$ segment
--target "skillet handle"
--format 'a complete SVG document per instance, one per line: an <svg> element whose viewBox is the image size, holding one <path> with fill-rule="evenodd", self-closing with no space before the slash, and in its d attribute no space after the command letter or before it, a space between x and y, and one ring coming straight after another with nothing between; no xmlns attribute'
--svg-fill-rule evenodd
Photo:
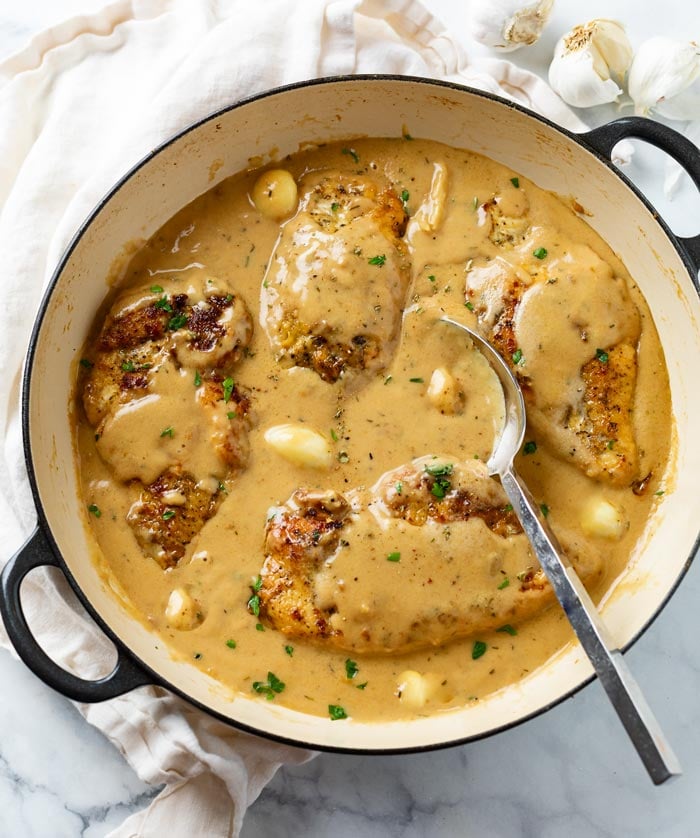
<svg viewBox="0 0 700 838"><path fill-rule="evenodd" d="M103 678L93 681L85 680L70 673L54 662L38 644L29 627L24 614L20 598L21 584L27 574L35 568L48 565L61 567L41 529L37 528L20 549L6 564L0 578L0 611L9 637L20 658L46 684L69 698L80 702L93 703L113 698L140 686L154 683L154 678L141 668L139 664L117 644L118 659L114 670Z"/></svg>
<svg viewBox="0 0 700 838"><path fill-rule="evenodd" d="M691 177L696 187L700 190L700 150L691 140L669 127L653 120L639 117L624 117L577 136L586 144L604 156L610 158L614 146L623 139L631 137L642 139L663 150L677 161ZM676 237L687 253L696 271L700 271L700 234L692 237Z"/></svg>

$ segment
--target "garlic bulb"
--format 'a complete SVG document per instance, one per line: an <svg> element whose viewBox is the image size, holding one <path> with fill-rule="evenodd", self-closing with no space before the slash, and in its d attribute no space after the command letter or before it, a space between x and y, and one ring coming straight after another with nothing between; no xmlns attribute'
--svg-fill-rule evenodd
<svg viewBox="0 0 700 838"><path fill-rule="evenodd" d="M700 46L693 42L684 42L660 36L646 40L639 48L630 67L628 90L635 105L635 114L646 115L653 111L663 117L680 120L697 120L700 116Z"/></svg>
<svg viewBox="0 0 700 838"><path fill-rule="evenodd" d="M522 46L536 43L550 15L554 0L472 0L469 20L471 36L479 43L506 52L512 51Z"/></svg>
<svg viewBox="0 0 700 838"><path fill-rule="evenodd" d="M632 61L633 51L623 26L618 22L602 19L595 19L583 25L576 26L558 41L549 71L549 82L552 87L566 103L575 107L590 107L616 101L622 90L610 75L615 75L622 80Z"/></svg>

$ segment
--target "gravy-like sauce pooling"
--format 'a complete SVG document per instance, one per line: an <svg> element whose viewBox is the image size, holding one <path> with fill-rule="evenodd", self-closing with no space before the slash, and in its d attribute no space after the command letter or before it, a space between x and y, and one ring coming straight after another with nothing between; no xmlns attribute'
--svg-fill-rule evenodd
<svg viewBox="0 0 700 838"><path fill-rule="evenodd" d="M623 571L648 525L668 466L672 424L664 356L646 303L617 257L565 202L490 159L421 139L360 139L299 152L266 172L249 172L227 179L183 209L138 250L86 346L78 381L77 449L83 496L98 546L96 561L129 610L172 650L232 689L312 714L375 720L424 715L467 704L526 677L571 639L571 633L497 480L488 476L484 465L503 421L503 398L496 378L465 336L437 322L443 313L480 329L513 367L526 397L530 425L517 466L594 596L599 597Z"/></svg>

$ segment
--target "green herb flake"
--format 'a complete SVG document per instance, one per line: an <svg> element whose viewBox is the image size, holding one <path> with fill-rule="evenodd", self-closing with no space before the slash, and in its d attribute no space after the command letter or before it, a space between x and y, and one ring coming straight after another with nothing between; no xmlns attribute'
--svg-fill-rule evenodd
<svg viewBox="0 0 700 838"><path fill-rule="evenodd" d="M520 365L523 361L523 354L521 349L517 348L512 354L512 360L515 365Z"/></svg>
<svg viewBox="0 0 700 838"><path fill-rule="evenodd" d="M259 616L260 610L260 599L257 594L253 594L247 602L247 610L255 616Z"/></svg>
<svg viewBox="0 0 700 838"><path fill-rule="evenodd" d="M470 301L466 301L465 304L465 306L468 310L473 312L474 310L474 306L472 302Z"/></svg>
<svg viewBox="0 0 700 838"><path fill-rule="evenodd" d="M163 287L159 285L154 285L150 286L150 291L154 294L162 294L164 291Z"/></svg>
<svg viewBox="0 0 700 838"><path fill-rule="evenodd" d="M154 303L154 307L162 310L166 312L172 312L172 307L169 302L167 296L164 296Z"/></svg>
<svg viewBox="0 0 700 838"><path fill-rule="evenodd" d="M331 205L331 210L332 212L336 212L339 208L339 203L335 202L334 201Z"/></svg>
<svg viewBox="0 0 700 838"><path fill-rule="evenodd" d="M405 188L401 193L400 197L405 209L410 197L410 194Z"/></svg>
<svg viewBox="0 0 700 838"><path fill-rule="evenodd" d="M330 436L333 442L338 442L339 438L337 434L333 428L331 428L330 431Z"/></svg>
<svg viewBox="0 0 700 838"><path fill-rule="evenodd" d="M202 383L202 379L199 371L195 371L194 381L194 385L195 387L199 387Z"/></svg>
<svg viewBox="0 0 700 838"><path fill-rule="evenodd" d="M510 586L510 579L506 576L502 581L497 587L498 590L502 590Z"/></svg>
<svg viewBox="0 0 700 838"><path fill-rule="evenodd" d="M608 450L613 450L616 440L612 439L608 441L607 446L606 446Z"/></svg>
<svg viewBox="0 0 700 838"><path fill-rule="evenodd" d="M354 678L358 674L359 668L356 662L348 658L345 660L345 664L346 678L350 680Z"/></svg>
<svg viewBox="0 0 700 838"><path fill-rule="evenodd" d="M79 363L83 368L87 369L91 369L94 365L89 359L85 358L81 358Z"/></svg>
<svg viewBox="0 0 700 838"><path fill-rule="evenodd" d="M432 274L428 276L428 280L432 283L436 282L436 276Z"/></svg>
<svg viewBox="0 0 700 838"><path fill-rule="evenodd" d="M235 649L237 646L236 640L230 639L226 641L226 646L230 649Z"/></svg>
<svg viewBox="0 0 700 838"><path fill-rule="evenodd" d="M88 511L94 515L97 518L101 517L101 511L99 507L95 504L90 504L88 507Z"/></svg>
<svg viewBox="0 0 700 838"><path fill-rule="evenodd" d="M397 563L401 560L401 555L399 551L395 551L387 555L387 561Z"/></svg>
<svg viewBox="0 0 700 838"><path fill-rule="evenodd" d="M509 503L504 507L504 511L508 513L513 511L513 505Z"/></svg>
<svg viewBox="0 0 700 838"><path fill-rule="evenodd" d="M516 636L518 632L511 624L506 624L496 629L497 632L506 633L512 636Z"/></svg>
<svg viewBox="0 0 700 838"><path fill-rule="evenodd" d="M421 377L413 377L408 380L412 383L424 383L424 379Z"/></svg>
<svg viewBox="0 0 700 838"><path fill-rule="evenodd" d="M265 628L262 623L258 622L255 627L257 631L264 632L265 630Z"/></svg>
<svg viewBox="0 0 700 838"><path fill-rule="evenodd" d="M285 645L284 648L285 653L289 656L292 657L294 652L294 647L290 645Z"/></svg>
<svg viewBox="0 0 700 838"><path fill-rule="evenodd" d="M398 495L401 495L403 486L402 487L402 482L398 481L395 485L395 490Z"/></svg>
<svg viewBox="0 0 700 838"><path fill-rule="evenodd" d="M540 247L533 251L533 256L538 259L542 260L548 255L548 251L543 247Z"/></svg>
<svg viewBox="0 0 700 838"><path fill-rule="evenodd" d="M550 512L550 510L547 504L543 503L541 504L540 505L540 509L544 517L547 518Z"/></svg>
<svg viewBox="0 0 700 838"><path fill-rule="evenodd" d="M609 359L609 354L605 350L598 348L596 351L596 358L599 362L603 364L607 364Z"/></svg>
<svg viewBox="0 0 700 838"><path fill-rule="evenodd" d="M519 179L518 177L514 177L510 179L510 181L515 188L519 188L520 184L519 183Z"/></svg>
<svg viewBox="0 0 700 838"><path fill-rule="evenodd" d="M231 398L233 392L234 386L234 382L232 378L229 377L224 380L222 384L223 392L223 398L225 403L229 402Z"/></svg>
<svg viewBox="0 0 700 838"><path fill-rule="evenodd" d="M431 488L431 494L439 499L443 499L448 491L451 489L451 482L442 477L437 477Z"/></svg>
<svg viewBox="0 0 700 838"><path fill-rule="evenodd" d="M377 255L372 257L367 260L370 265L382 266L386 263L386 255L382 254L383 255Z"/></svg>
<svg viewBox="0 0 700 838"><path fill-rule="evenodd" d="M252 590L257 593L262 587L263 582L262 577L258 575L251 586Z"/></svg>
<svg viewBox="0 0 700 838"><path fill-rule="evenodd" d="M472 659L476 660L483 656L487 650L487 643L478 640L474 642L472 650Z"/></svg>
<svg viewBox="0 0 700 838"><path fill-rule="evenodd" d="M346 147L341 150L342 154L351 156L355 163L359 163L359 156L355 150L351 148Z"/></svg>
<svg viewBox="0 0 700 838"><path fill-rule="evenodd" d="M178 313L168 320L167 329L171 331L175 331L180 329L187 325L188 320L187 316L183 313Z"/></svg>
<svg viewBox="0 0 700 838"><path fill-rule="evenodd" d="M218 490L224 493L228 494L228 490L224 482L220 481L219 480L218 486Z"/></svg>
<svg viewBox="0 0 700 838"><path fill-rule="evenodd" d="M126 361L121 364L122 371L127 372L132 372L136 370L135 364L131 361Z"/></svg>
<svg viewBox="0 0 700 838"><path fill-rule="evenodd" d="M356 685L356 688L360 690L364 690L366 687L368 683L367 681L360 684Z"/></svg>
<svg viewBox="0 0 700 838"><path fill-rule="evenodd" d="M162 431L161 430L160 437L162 438L167 436L171 438L173 438L174 434L174 428L171 426L169 426Z"/></svg>
<svg viewBox="0 0 700 838"><path fill-rule="evenodd" d="M655 492L654 495L658 497L662 496L666 493L665 492L664 490L659 490Z"/></svg>
<svg viewBox="0 0 700 838"><path fill-rule="evenodd" d="M252 685L252 690L257 693L265 696L267 700L274 700L275 694L279 694L285 690L285 684L270 671L267 674L267 681L255 681Z"/></svg>
<svg viewBox="0 0 700 838"><path fill-rule="evenodd" d="M346 712L342 706L338 705L328 704L328 710L329 716L331 720L340 720L347 719L348 717Z"/></svg>
<svg viewBox="0 0 700 838"><path fill-rule="evenodd" d="M472 210L475 212L479 205L478 198L477 196L474 196L472 200Z"/></svg>
<svg viewBox="0 0 700 838"><path fill-rule="evenodd" d="M451 463L447 463L445 464L441 464L430 466L425 465L424 469L428 474L435 477L448 476L452 474L455 466Z"/></svg>
<svg viewBox="0 0 700 838"><path fill-rule="evenodd" d="M164 511L162 515L162 519L165 521L171 520L176 514L175 510L169 509L168 509Z"/></svg>
<svg viewBox="0 0 700 838"><path fill-rule="evenodd" d="M534 454L537 450L537 443L531 440L526 442L523 448L523 454L528 455Z"/></svg>

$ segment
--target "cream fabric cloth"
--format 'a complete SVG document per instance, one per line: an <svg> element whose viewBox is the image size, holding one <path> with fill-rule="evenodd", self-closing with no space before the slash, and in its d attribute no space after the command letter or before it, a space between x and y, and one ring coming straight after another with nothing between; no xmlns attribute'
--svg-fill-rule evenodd
<svg viewBox="0 0 700 838"><path fill-rule="evenodd" d="M445 28L415 0L121 0L92 15L75 18L38 35L26 49L0 64L0 255L3 268L0 343L0 426L4 442L0 455L0 565L21 545L36 521L22 457L19 408L21 366L37 306L61 254L75 230L114 181L147 152L184 126L239 98L281 84L327 75L369 72L411 74L457 81L511 98L577 131L584 127L539 78L501 59L471 61ZM282 763L301 763L314 755L238 733L161 690L144 688L111 701L78 709L116 745L144 781L165 786L149 808L132 816L112 834L113 838L188 838L238 835L245 812ZM108 672L114 657L110 644L82 614L60 573L34 573L22 589L26 612L44 647L70 670L87 678Z"/></svg>

